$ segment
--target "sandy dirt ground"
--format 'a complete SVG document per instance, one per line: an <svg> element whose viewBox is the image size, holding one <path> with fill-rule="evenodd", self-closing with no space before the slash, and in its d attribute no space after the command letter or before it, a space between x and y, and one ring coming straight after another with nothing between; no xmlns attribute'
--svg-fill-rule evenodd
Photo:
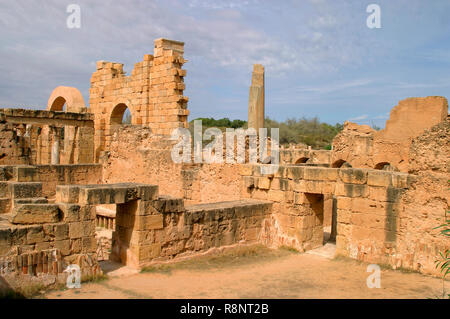
<svg viewBox="0 0 450 319"><path fill-rule="evenodd" d="M141 273L122 271L107 280L95 283L83 283L81 289L71 289L49 292L40 297L49 298L171 298L436 298L442 295L443 283L441 279L414 273L381 269L381 288L368 288L366 282L369 275L367 271L367 265L356 261L343 259L331 259L315 254L303 254L289 253L274 259L266 260L262 257L260 261L229 267L212 267L204 269L176 269L168 273ZM446 290L450 293L450 282L446 281L445 286Z"/></svg>

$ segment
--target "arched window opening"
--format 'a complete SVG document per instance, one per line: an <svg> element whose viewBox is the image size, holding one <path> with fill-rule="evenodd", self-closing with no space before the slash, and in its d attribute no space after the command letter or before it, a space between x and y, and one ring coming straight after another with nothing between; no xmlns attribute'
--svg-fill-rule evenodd
<svg viewBox="0 0 450 319"><path fill-rule="evenodd" d="M115 125L130 124L132 123L132 116L130 111L126 105L127 104L121 103L117 105L116 106L111 115L111 125Z"/></svg>

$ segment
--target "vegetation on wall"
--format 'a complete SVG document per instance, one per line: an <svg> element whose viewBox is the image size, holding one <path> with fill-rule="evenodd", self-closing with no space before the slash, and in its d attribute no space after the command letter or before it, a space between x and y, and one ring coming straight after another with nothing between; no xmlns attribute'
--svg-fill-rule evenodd
<svg viewBox="0 0 450 319"><path fill-rule="evenodd" d="M438 269L439 269L443 277L443 297L446 297L450 299L450 294L444 295L446 294L445 289L444 283L446 278L449 273L450 275L450 249L446 249L445 251L439 253L439 257L438 258L435 262L437 270ZM445 212L445 222L441 225L435 228L436 229L440 229L440 233L444 236L446 237L450 237L450 218L448 215L450 211Z"/></svg>

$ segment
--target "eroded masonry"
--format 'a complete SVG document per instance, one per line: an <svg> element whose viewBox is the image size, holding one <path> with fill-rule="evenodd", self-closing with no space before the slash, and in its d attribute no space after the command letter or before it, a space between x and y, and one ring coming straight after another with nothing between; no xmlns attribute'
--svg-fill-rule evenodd
<svg viewBox="0 0 450 319"><path fill-rule="evenodd" d="M331 151L292 146L280 148L280 168L270 175L261 173L261 167L274 164L177 164L171 160L171 150L176 142L169 136L174 129L187 127L187 97L183 96L184 84L184 43L158 38L152 55L148 54L136 64L130 75L126 76L120 63L100 61L92 76L88 108L77 88L58 87L50 95L47 110L0 109L0 288L16 288L38 284L48 286L65 281L68 275L64 270L70 265L79 265L84 276L95 276L102 273L99 261L110 259L135 268L186 258L238 245L264 244L270 247L289 246L302 252L322 246L327 242L335 242L337 254L367 262L385 264L437 275L434 262L439 252L449 248L450 243L434 228L442 223L450 202L450 123L447 100L442 97L411 98L401 101L393 108L385 129L380 131L348 122L334 140ZM249 127L260 128L264 117L264 67L255 65L249 103ZM121 124L127 108L131 115L131 124Z"/></svg>

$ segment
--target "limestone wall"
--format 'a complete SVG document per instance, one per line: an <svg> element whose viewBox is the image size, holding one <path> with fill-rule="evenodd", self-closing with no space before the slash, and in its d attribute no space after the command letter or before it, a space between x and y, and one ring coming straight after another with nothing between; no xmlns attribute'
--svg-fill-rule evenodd
<svg viewBox="0 0 450 319"><path fill-rule="evenodd" d="M409 151L409 172L416 174L431 174L445 178L450 172L450 116L447 116L446 120L432 127L413 139Z"/></svg>
<svg viewBox="0 0 450 319"><path fill-rule="evenodd" d="M175 164L171 157L171 151L175 142L167 138L152 134L150 129L139 126L125 126L115 132L109 151L103 161L103 183L110 183L123 182L152 183L158 185L161 193L185 199L187 204L205 203L228 200L240 200L240 189L241 183L238 164Z"/></svg>
<svg viewBox="0 0 450 319"><path fill-rule="evenodd" d="M18 134L17 130L15 125L8 123L3 119L0 123L0 164L6 165L11 164L29 164L31 151L28 142L25 138Z"/></svg>
<svg viewBox="0 0 450 319"><path fill-rule="evenodd" d="M349 257L369 262L388 264L394 267L402 267L428 273L437 274L434 263L437 252L450 245L449 241L432 229L441 224L445 210L449 208L448 191L442 189L438 192L439 184L431 184L421 177L400 173L363 169L338 169L307 167L281 167L273 176L261 175L259 166L242 166L241 171L244 182L243 197L273 201L273 213L271 222L265 230L265 243L272 246L288 245L302 251L320 247L323 243L324 210L324 195L333 195L336 201L337 234L336 239L337 253Z"/></svg>
<svg viewBox="0 0 450 319"><path fill-rule="evenodd" d="M153 213L147 210L147 218L151 219L150 223L157 226L153 229L147 229L136 232L129 227L123 226L133 224L134 215L122 214L118 211L117 218L117 231L113 236L113 241L119 238L131 238L139 242L140 267L155 263L190 257L194 255L202 254L214 249L240 244L255 244L260 242L263 226L270 213L271 204L268 202L247 200L223 202L208 204L202 204L184 207L182 200L164 196L152 205L155 209ZM132 231L136 235L129 235Z"/></svg>
<svg viewBox="0 0 450 319"><path fill-rule="evenodd" d="M331 159L332 151L324 150L313 150L305 148L306 149L299 149L291 148L293 149L285 148L282 149L280 149L280 164L321 164L328 167L331 163Z"/></svg>
<svg viewBox="0 0 450 319"><path fill-rule="evenodd" d="M72 206L61 204L22 204L15 206L12 216L0 215L0 258L2 283L0 283L0 291L4 289L18 289L37 285L41 287L64 283L69 274L63 272L68 265L75 264L80 266L83 277L98 275L102 273L97 261L95 234L95 210L93 206Z"/></svg>
<svg viewBox="0 0 450 319"><path fill-rule="evenodd" d="M94 163L94 146L93 139L94 135L93 118L91 114L84 113L55 112L51 111L16 109L0 109L0 164L6 165L17 164L61 164Z"/></svg>
<svg viewBox="0 0 450 319"><path fill-rule="evenodd" d="M1 179L4 183L11 182L23 183L40 182L42 186L40 196L48 198L54 198L56 191L56 186L64 184L97 184L101 182L102 176L102 167L98 164L80 164L76 165L38 165L30 166L26 165L22 166L0 166L0 171Z"/></svg>

